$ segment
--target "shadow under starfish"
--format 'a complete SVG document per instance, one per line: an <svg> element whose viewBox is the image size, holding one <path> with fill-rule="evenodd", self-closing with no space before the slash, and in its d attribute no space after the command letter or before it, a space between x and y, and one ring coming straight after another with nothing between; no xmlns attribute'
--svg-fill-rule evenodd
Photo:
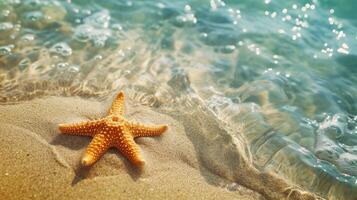
<svg viewBox="0 0 357 200"><path fill-rule="evenodd" d="M84 180L89 178L90 174L90 170L93 168L86 166L84 166L80 163L79 163L75 166L74 171L75 175L72 181L71 185L74 186L78 184L80 182ZM124 158L119 155L117 156L119 157L117 158L122 159L124 165L127 172L134 181L138 180L141 175L143 173L143 169L144 168L140 167L133 168L131 163L125 160L125 158ZM116 154L118 153L113 152L112 153Z"/></svg>

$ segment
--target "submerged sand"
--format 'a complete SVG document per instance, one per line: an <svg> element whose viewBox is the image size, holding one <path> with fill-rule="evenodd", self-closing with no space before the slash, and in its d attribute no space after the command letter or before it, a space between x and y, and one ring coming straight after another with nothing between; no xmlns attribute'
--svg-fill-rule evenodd
<svg viewBox="0 0 357 200"><path fill-rule="evenodd" d="M131 102L126 103L126 115L128 119L149 124L169 124L169 129L163 136L155 138L139 138L135 141L139 144L146 163L142 171L132 165L115 149L109 150L92 168L82 168L79 164L82 153L91 140L87 137L60 135L56 124L88 120L104 116L111 102L100 102L71 97L47 97L17 104L0 106L0 196L4 199L264 199L260 194L216 175L205 169L198 160L194 146L188 137L185 128L177 121L169 116L155 111L148 107L140 105L135 105ZM215 180L213 185L211 180Z"/></svg>

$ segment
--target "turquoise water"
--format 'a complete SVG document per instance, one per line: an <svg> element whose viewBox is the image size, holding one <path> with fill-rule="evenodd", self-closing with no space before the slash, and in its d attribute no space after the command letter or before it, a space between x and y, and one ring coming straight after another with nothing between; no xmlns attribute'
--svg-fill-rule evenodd
<svg viewBox="0 0 357 200"><path fill-rule="evenodd" d="M330 199L357 199L357 21L357 1L349 0L328 1L324 0L302 1L270 0L257 0L225 1L218 0L174 1L74 1L0 0L0 100L2 104L14 103L50 95L91 97L101 100L108 98L119 89L126 89L132 92L134 98L154 107L159 107L167 112L175 111L188 112L190 107L212 111L216 118L226 124L229 129L238 130L247 140L255 164L258 168L273 170L290 181ZM228 131L230 135L239 138L235 131Z"/></svg>

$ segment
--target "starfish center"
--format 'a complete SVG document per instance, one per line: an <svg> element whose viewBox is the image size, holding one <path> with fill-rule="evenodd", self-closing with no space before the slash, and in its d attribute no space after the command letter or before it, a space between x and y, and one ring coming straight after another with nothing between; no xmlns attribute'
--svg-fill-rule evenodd
<svg viewBox="0 0 357 200"><path fill-rule="evenodd" d="M112 116L112 121L117 122L121 119L117 116Z"/></svg>

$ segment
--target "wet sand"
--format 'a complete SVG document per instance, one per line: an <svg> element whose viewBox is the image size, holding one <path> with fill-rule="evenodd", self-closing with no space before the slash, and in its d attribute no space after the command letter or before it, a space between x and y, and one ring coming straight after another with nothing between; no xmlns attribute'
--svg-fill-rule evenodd
<svg viewBox="0 0 357 200"><path fill-rule="evenodd" d="M151 124L169 124L169 129L162 137L151 138L138 138L136 141L139 145L146 163L142 171L131 164L115 149L111 149L93 166L89 168L82 168L79 163L82 153L91 140L87 137L61 135L56 124L76 122L98 118L104 116L110 105L110 101L100 102L72 97L48 97L24 102L14 105L6 105L0 106L0 155L1 162L0 169L0 194L3 199L264 199L260 194L216 175L212 173L199 163L194 145L188 137L185 129L179 122L167 115L154 111L148 107L136 104L127 98L126 107L126 117L131 120Z"/></svg>

